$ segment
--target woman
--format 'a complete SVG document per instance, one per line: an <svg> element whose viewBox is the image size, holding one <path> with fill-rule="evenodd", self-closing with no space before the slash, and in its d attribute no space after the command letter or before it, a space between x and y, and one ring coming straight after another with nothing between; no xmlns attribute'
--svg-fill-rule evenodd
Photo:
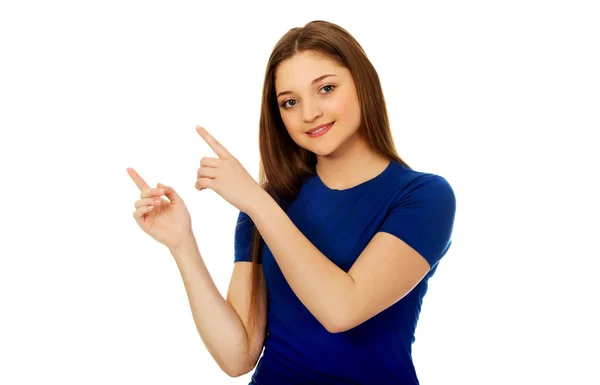
<svg viewBox="0 0 600 385"><path fill-rule="evenodd" d="M160 184L151 189L132 168L127 170L142 192L133 215L142 229L171 250L182 275L198 331L209 352L228 375L238 376L254 370L251 384L418 384L410 350L427 283L450 246L455 212L455 196L448 182L441 176L412 170L396 153L390 129L383 94L376 71L355 39L342 27L323 21L313 21L301 28L293 28L276 44L266 68L259 131L261 170L258 184L226 149L201 126L198 132L219 157L202 159L196 183L198 189L210 188L240 210L235 231L235 263L226 300L219 294L203 262L191 229L191 220L183 202L173 188Z"/></svg>

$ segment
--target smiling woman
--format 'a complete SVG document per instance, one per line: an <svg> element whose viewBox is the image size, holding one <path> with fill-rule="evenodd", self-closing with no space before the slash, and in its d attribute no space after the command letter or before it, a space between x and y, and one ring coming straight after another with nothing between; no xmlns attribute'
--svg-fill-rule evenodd
<svg viewBox="0 0 600 385"><path fill-rule="evenodd" d="M236 228L236 269L251 269L253 276L249 289L250 300L267 303L266 314L252 304L242 318L261 325L267 324L263 354L252 377L254 384L322 383L335 384L419 384L412 360L411 349L422 301L427 285L450 246L456 205L452 188L442 176L412 170L396 152L391 133L382 89L376 72L359 43L343 27L324 21L313 21L300 28L293 28L280 39L269 58L264 82L259 133L261 164L260 184L273 200L258 200L249 212L240 211ZM258 357L253 356L244 372L252 370ZM257 331L248 335L262 338L263 334Z"/></svg>
<svg viewBox="0 0 600 385"><path fill-rule="evenodd" d="M350 69L318 51L312 50L304 50L283 61L277 68L273 74L275 80L274 85L276 90L286 90L277 93L279 102L279 112L283 123L289 135L298 146L319 155L325 155L332 147L344 142L355 141L360 123L360 106L356 87ZM318 142L306 140L310 138L322 138ZM336 123L334 130L332 123Z"/></svg>
<svg viewBox="0 0 600 385"><path fill-rule="evenodd" d="M235 232L235 263L226 300L219 294L201 258L191 229L188 211L173 188L159 184L164 191L150 188L132 168L127 171L141 191L134 216L142 229L170 249L182 274L196 326L209 352L225 373L235 377L254 370L251 384L419 384L412 360L412 345L423 298L439 263L450 247L456 206L454 191L444 177L411 169L395 151L379 77L361 47L346 30L330 22L313 21L301 28L293 28L280 39L269 58L264 83L259 130L261 170L257 184L238 160L201 126L197 131L219 158L202 158L195 188L213 190L239 211ZM165 193L169 201L159 198Z"/></svg>

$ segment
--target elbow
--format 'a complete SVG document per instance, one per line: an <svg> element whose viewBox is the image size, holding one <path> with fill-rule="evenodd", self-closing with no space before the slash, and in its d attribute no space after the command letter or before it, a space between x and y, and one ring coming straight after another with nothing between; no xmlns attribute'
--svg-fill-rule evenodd
<svg viewBox="0 0 600 385"><path fill-rule="evenodd" d="M236 378L241 376L249 372L239 371L230 372L232 371L226 371L228 372L225 372L228 376L232 378Z"/></svg>
<svg viewBox="0 0 600 385"><path fill-rule="evenodd" d="M351 328L341 324L334 324L326 327L326 329L329 333L334 334L345 332L349 330Z"/></svg>
<svg viewBox="0 0 600 385"><path fill-rule="evenodd" d="M236 378L246 374L250 372L252 368L248 368L247 366L235 366L237 367L226 368L222 368L223 370L228 376L232 378Z"/></svg>
<svg viewBox="0 0 600 385"><path fill-rule="evenodd" d="M328 322L325 322L323 325L328 332L332 334L341 333L346 331L350 329L349 324L347 321L346 317L342 317L338 315L339 316L333 316L329 318Z"/></svg>
<svg viewBox="0 0 600 385"><path fill-rule="evenodd" d="M324 322L323 325L328 332L333 334L345 332L361 324L364 320L363 316L360 312L355 309L348 307L344 308L338 309L335 313L331 314L327 317L327 322Z"/></svg>
<svg viewBox="0 0 600 385"><path fill-rule="evenodd" d="M236 378L249 373L256 365L256 361L252 363L248 362L250 361L245 362L239 360L235 362L232 362L228 365L224 365L220 368L231 378Z"/></svg>
<svg viewBox="0 0 600 385"><path fill-rule="evenodd" d="M333 326L326 326L325 328L329 333L334 334L343 332L344 330L341 328Z"/></svg>

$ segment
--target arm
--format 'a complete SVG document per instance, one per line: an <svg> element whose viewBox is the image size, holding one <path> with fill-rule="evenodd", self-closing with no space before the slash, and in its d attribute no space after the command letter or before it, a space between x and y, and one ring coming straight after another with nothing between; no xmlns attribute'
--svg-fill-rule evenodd
<svg viewBox="0 0 600 385"><path fill-rule="evenodd" d="M261 321L256 329L253 346L249 348L247 328L247 296L243 296L246 285L246 278L249 264L236 263L233 272L228 296L231 303L224 299L215 285L200 255L195 238L192 234L182 246L174 250L170 250L176 262L182 277L187 294L196 327L204 344L221 369L230 376L235 377L246 373L253 368L260 354L264 340L264 326L265 320L264 301L259 301ZM257 295L266 297L265 291L260 290Z"/></svg>
<svg viewBox="0 0 600 385"><path fill-rule="evenodd" d="M291 288L300 300L322 325L330 332L335 333L347 330L367 320L395 303L412 290L429 270L430 266L422 256L397 237L384 233L377 233L347 274L325 256L302 234L276 202L265 192L255 202L249 211L249 215L259 230Z"/></svg>

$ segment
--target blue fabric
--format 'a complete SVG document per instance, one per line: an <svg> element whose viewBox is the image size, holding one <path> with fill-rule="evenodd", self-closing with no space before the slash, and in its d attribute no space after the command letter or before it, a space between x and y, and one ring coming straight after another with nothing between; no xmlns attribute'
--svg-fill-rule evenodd
<svg viewBox="0 0 600 385"><path fill-rule="evenodd" d="M323 254L343 270L347 272L376 233L387 232L401 239L423 256L431 266L430 271L412 291L397 303L360 325L341 333L329 333L298 299L284 278L268 246L264 244L260 261L265 275L268 294L267 332L264 350L251 379L255 385L316 384L322 385L361 384L392 384L415 385L419 383L412 360L412 345L423 298L427 291L428 281L437 269L440 260L450 248L456 205L454 193L447 180L438 175L415 171L397 162L391 162L387 168L376 177L357 186L343 190L329 189L316 174L305 180L297 197L285 211L294 224ZM240 211L235 232L235 261L251 261L251 218Z"/></svg>

